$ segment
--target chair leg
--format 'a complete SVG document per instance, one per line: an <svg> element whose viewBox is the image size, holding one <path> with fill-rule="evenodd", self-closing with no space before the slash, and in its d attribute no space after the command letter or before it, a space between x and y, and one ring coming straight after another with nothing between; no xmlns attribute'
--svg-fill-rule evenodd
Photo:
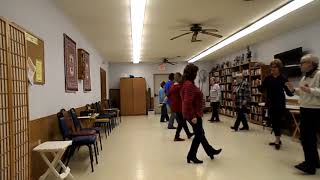
<svg viewBox="0 0 320 180"><path fill-rule="evenodd" d="M92 145L94 145L95 153L96 164L98 164L97 151L98 151L97 142L94 144Z"/></svg>
<svg viewBox="0 0 320 180"><path fill-rule="evenodd" d="M104 129L106 138L107 140L107 136L110 134L108 133L107 135L107 128L106 124L103 124Z"/></svg>
<svg viewBox="0 0 320 180"><path fill-rule="evenodd" d="M70 150L68 154L66 165L67 166L68 166L70 159L73 155L76 147L72 146L71 145Z"/></svg>
<svg viewBox="0 0 320 180"><path fill-rule="evenodd" d="M94 172L93 163L93 157L91 144L88 145L89 151L90 159L92 172Z"/></svg>
<svg viewBox="0 0 320 180"><path fill-rule="evenodd" d="M98 142L97 140L95 143L95 148L97 155L99 155Z"/></svg>
<svg viewBox="0 0 320 180"><path fill-rule="evenodd" d="M99 139L101 148L101 152L103 148L102 147L101 137L101 133L99 131Z"/></svg>

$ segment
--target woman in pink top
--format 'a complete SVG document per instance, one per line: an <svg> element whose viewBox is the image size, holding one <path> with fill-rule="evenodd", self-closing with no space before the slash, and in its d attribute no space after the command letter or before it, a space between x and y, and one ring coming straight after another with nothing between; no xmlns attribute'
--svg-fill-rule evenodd
<svg viewBox="0 0 320 180"><path fill-rule="evenodd" d="M189 64L184 68L183 79L183 84L181 90L182 108L183 118L189 121L192 126L195 136L193 140L192 144L187 157L187 161L188 163L192 162L197 164L199 163L203 163L203 161L197 159L196 155L200 144L201 143L205 151L210 158L213 159L214 155L218 155L222 149L216 150L210 145L205 136L205 135L202 123L203 109L203 95L199 88L195 86L194 81L196 78L198 70L198 67L193 64Z"/></svg>

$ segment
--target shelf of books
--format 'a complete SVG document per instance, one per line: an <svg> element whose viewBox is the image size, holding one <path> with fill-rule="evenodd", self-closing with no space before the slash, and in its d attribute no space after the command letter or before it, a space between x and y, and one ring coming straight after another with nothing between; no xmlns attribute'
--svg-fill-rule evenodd
<svg viewBox="0 0 320 180"><path fill-rule="evenodd" d="M221 93L220 114L231 117L236 117L235 105L233 99L233 93L232 93L234 82L236 78L236 73L242 73L245 81L249 82L251 93L250 112L249 116L250 118L250 122L262 125L263 119L263 108L258 105L260 102L264 102L264 96L258 90L256 83L256 79L262 80L268 74L269 70L268 66L255 62L250 62L234 66L229 66L222 68L210 73L210 77L219 77L220 81Z"/></svg>

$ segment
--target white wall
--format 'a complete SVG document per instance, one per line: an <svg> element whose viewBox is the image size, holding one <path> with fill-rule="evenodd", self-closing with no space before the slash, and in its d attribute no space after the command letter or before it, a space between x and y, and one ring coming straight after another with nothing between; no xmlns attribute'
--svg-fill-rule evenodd
<svg viewBox="0 0 320 180"><path fill-rule="evenodd" d="M317 21L285 33L283 33L270 39L251 45L251 48L253 52L253 59L264 63L269 64L273 58L273 55L299 47L303 47L303 51L307 52L312 53L320 58L320 38L319 34L320 30L320 21ZM212 61L214 64L220 62L228 60L232 62L235 56L238 56L246 52L245 48L243 50L229 54L224 57L217 60Z"/></svg>
<svg viewBox="0 0 320 180"><path fill-rule="evenodd" d="M79 107L92 102L98 101L100 98L100 66L108 72L108 63L103 64L103 59L98 53L82 35L78 30L58 8L54 4L53 0L0 0L0 15L8 20L16 23L43 39L45 43L45 71L46 81L45 85L34 85L29 88L30 120L57 113L62 108ZM79 81L78 87L79 91L75 93L65 93L63 42L63 33L65 33L77 43L77 48L82 48L86 50L90 53L91 81L92 91L87 93L83 93L83 87L82 82Z"/></svg>
<svg viewBox="0 0 320 180"><path fill-rule="evenodd" d="M159 71L159 65L157 64L146 64L142 63L138 64L126 63L110 63L109 76L109 82L110 88L114 88L118 90L120 82L120 77L121 77L125 74L129 75L133 75L136 77L144 77L146 80L148 89L149 88L151 88L151 93L153 97L154 94L154 84L153 75L156 74L166 74L178 72L183 72L183 70L187 63L181 63L173 66L171 65L166 65L166 70L164 71ZM212 67L212 62L200 62L195 65L199 66L199 70L205 69L209 73ZM203 90L204 94L208 96L208 78L206 83L204 83ZM195 80L196 84L198 85L198 79Z"/></svg>

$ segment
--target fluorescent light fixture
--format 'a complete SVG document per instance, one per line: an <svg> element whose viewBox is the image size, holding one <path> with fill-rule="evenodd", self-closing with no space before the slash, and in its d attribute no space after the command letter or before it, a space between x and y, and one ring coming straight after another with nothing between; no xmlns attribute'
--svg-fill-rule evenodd
<svg viewBox="0 0 320 180"><path fill-rule="evenodd" d="M131 0L131 23L132 43L133 55L132 59L133 63L139 63L140 61L140 55L142 40L143 28L144 22L144 18L145 10L146 0Z"/></svg>
<svg viewBox="0 0 320 180"><path fill-rule="evenodd" d="M208 55L232 43L249 34L256 31L261 28L294 11L302 7L307 4L308 4L315 0L293 0L293 1L289 3L278 9L266 16L249 26L238 32L234 34L222 41L205 50L197 55L188 60L189 64L199 60Z"/></svg>

